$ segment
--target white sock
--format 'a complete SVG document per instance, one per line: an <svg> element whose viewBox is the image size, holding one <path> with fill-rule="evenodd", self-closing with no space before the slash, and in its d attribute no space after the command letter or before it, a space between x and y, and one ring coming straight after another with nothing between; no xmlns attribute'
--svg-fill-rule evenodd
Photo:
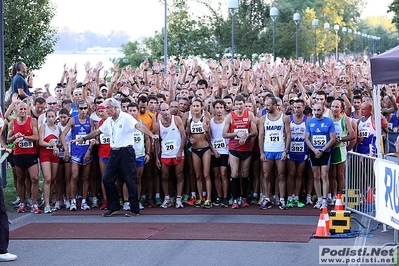
<svg viewBox="0 0 399 266"><path fill-rule="evenodd" d="M191 192L191 197L195 197L196 199L196 192Z"/></svg>
<svg viewBox="0 0 399 266"><path fill-rule="evenodd" d="M168 195L166 195L165 198L165 200L170 200L170 196Z"/></svg>
<svg viewBox="0 0 399 266"><path fill-rule="evenodd" d="M156 193L155 197L158 198L160 198L160 193Z"/></svg>

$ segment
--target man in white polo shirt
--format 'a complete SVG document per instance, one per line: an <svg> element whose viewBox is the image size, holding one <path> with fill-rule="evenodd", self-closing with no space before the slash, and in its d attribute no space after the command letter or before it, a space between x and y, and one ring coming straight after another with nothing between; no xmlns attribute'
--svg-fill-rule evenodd
<svg viewBox="0 0 399 266"><path fill-rule="evenodd" d="M120 209L119 197L115 181L119 174L126 184L128 189L130 206L130 212L125 216L132 216L139 215L139 207L138 194L136 182L137 176L136 172L135 153L133 146L134 142L134 138L133 133L135 128L155 139L158 139L158 135L154 135L144 126L139 123L130 115L121 111L121 107L118 101L112 98L105 100L104 104L109 118L105 121L101 127L79 140L76 142L81 142L95 137L103 133L110 136L111 153L102 179L106 191L108 203L107 208L107 212L102 215L108 217L118 213Z"/></svg>

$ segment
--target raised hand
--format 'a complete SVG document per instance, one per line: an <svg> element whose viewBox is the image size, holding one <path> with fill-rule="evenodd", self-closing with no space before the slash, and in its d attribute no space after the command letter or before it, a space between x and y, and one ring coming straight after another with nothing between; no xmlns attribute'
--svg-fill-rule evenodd
<svg viewBox="0 0 399 266"><path fill-rule="evenodd" d="M90 62L86 62L84 65L86 73L89 73L90 69L91 71Z"/></svg>

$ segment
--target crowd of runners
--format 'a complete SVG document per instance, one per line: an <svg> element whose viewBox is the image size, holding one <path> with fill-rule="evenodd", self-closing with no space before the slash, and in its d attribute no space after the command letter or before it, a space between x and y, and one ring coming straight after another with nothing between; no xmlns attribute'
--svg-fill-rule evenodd
<svg viewBox="0 0 399 266"><path fill-rule="evenodd" d="M11 92L4 117L8 147L13 150L8 159L14 173L14 184L18 194L15 204L18 212L50 213L63 208L73 211L107 207L107 199L102 180L111 150L112 131L92 139L85 137L101 126L111 114L110 106L103 101L112 102L112 107L127 113L149 131L137 130L125 137L134 139L134 153L136 164L138 199L141 210L147 208L227 207L237 209L255 205L264 210L276 205L283 210L310 204L319 209L333 203L337 196L345 187L345 166L347 150L375 156L376 152L376 128L373 107L369 61L360 56L356 58L346 58L339 62L328 57L322 65L313 64L300 59L274 63L269 55L263 62L235 59L233 65L226 57L217 62L209 60L203 63L181 59L177 62L168 62L165 74L163 62L145 60L136 70L128 66L122 69L115 63L107 82L108 71L103 69L102 63L84 65L87 78L77 83L77 66L60 66L60 82L55 86L46 85L35 89L34 76L21 61L13 66ZM397 84L387 84L382 91L382 129L396 133L399 128L397 105L399 94ZM123 181L118 178L117 185L121 208L129 210L129 194ZM151 139L149 134L158 135L159 139Z"/></svg>

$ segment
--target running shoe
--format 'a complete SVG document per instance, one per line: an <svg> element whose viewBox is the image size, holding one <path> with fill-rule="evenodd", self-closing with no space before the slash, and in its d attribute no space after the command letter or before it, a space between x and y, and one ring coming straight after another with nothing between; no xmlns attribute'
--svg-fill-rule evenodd
<svg viewBox="0 0 399 266"><path fill-rule="evenodd" d="M272 201L273 204L279 206L280 204L280 200L278 196L279 195L274 195L271 201Z"/></svg>
<svg viewBox="0 0 399 266"><path fill-rule="evenodd" d="M264 210L272 208L273 205L272 204L270 201L271 200L265 199L262 201L262 203L260 207L260 209L263 209Z"/></svg>
<svg viewBox="0 0 399 266"><path fill-rule="evenodd" d="M78 203L76 204L78 208L79 207L83 204L82 203L83 197L82 196L78 196L76 202Z"/></svg>
<svg viewBox="0 0 399 266"><path fill-rule="evenodd" d="M97 197L93 197L92 200L92 208L98 208L98 201Z"/></svg>
<svg viewBox="0 0 399 266"><path fill-rule="evenodd" d="M162 198L157 197L156 199L155 197L155 202L156 206L161 206L163 203L161 199Z"/></svg>
<svg viewBox="0 0 399 266"><path fill-rule="evenodd" d="M14 202L12 202L13 205L18 206L20 203L20 199L18 196Z"/></svg>
<svg viewBox="0 0 399 266"><path fill-rule="evenodd" d="M287 210L288 208L285 203L285 200L280 200L280 203L279 208L282 210Z"/></svg>
<svg viewBox="0 0 399 266"><path fill-rule="evenodd" d="M140 210L144 210L146 208L141 204L143 203L139 202L139 208Z"/></svg>
<svg viewBox="0 0 399 266"><path fill-rule="evenodd" d="M124 202L122 197L120 198L119 199L120 207L123 207Z"/></svg>
<svg viewBox="0 0 399 266"><path fill-rule="evenodd" d="M234 201L234 200L233 196L231 198L230 196L228 203L230 207L233 203Z"/></svg>
<svg viewBox="0 0 399 266"><path fill-rule="evenodd" d="M72 199L70 203L70 211L77 211L76 200L74 199Z"/></svg>
<svg viewBox="0 0 399 266"><path fill-rule="evenodd" d="M25 204L24 203L20 203L18 207L18 208L17 212L20 213L24 213L25 211Z"/></svg>
<svg viewBox="0 0 399 266"><path fill-rule="evenodd" d="M118 210L108 210L104 213L103 214L104 217L109 217L118 213L120 211Z"/></svg>
<svg viewBox="0 0 399 266"><path fill-rule="evenodd" d="M42 212L38 206L37 204L33 204L32 207L32 212L36 214L38 214L42 213Z"/></svg>
<svg viewBox="0 0 399 266"><path fill-rule="evenodd" d="M286 207L290 208L294 207L294 204L292 199L288 199L287 202Z"/></svg>
<svg viewBox="0 0 399 266"><path fill-rule="evenodd" d="M60 201L56 201L54 208L56 210L60 210L61 209L61 205Z"/></svg>
<svg viewBox="0 0 399 266"><path fill-rule="evenodd" d="M44 213L47 214L47 213L51 213L51 209L50 205L46 205L44 209Z"/></svg>
<svg viewBox="0 0 399 266"><path fill-rule="evenodd" d="M250 204L255 205L259 204L258 203L258 199L256 197L252 197L251 202L250 200Z"/></svg>
<svg viewBox="0 0 399 266"><path fill-rule="evenodd" d="M104 200L101 206L100 205L100 210L104 210L107 209L107 200Z"/></svg>
<svg viewBox="0 0 399 266"><path fill-rule="evenodd" d="M178 210L178 208L183 208L184 206L182 202L181 198L178 197L176 201L175 206Z"/></svg>
<svg viewBox="0 0 399 266"><path fill-rule="evenodd" d="M171 206L169 206L171 203L170 199L164 199L164 200L160 207L162 208L166 208L165 209L169 207Z"/></svg>
<svg viewBox="0 0 399 266"><path fill-rule="evenodd" d="M240 208L238 203L237 200L234 200L232 204L232 207L230 208L235 209L239 209Z"/></svg>
<svg viewBox="0 0 399 266"><path fill-rule="evenodd" d="M203 205L203 208L209 209L212 208L212 202L210 200L206 200Z"/></svg>
<svg viewBox="0 0 399 266"><path fill-rule="evenodd" d="M157 206L156 205L153 199L151 198L149 198L147 204L147 205L149 208L153 208Z"/></svg>
<svg viewBox="0 0 399 266"><path fill-rule="evenodd" d="M196 201L194 206L197 207L202 207L204 203L204 201L200 199Z"/></svg>
<svg viewBox="0 0 399 266"><path fill-rule="evenodd" d="M28 207L31 207L33 204L33 202L31 198L28 198L26 202Z"/></svg>
<svg viewBox="0 0 399 266"><path fill-rule="evenodd" d="M207 199L207 197L203 195L201 199L204 203Z"/></svg>
<svg viewBox="0 0 399 266"><path fill-rule="evenodd" d="M321 208L319 209L326 208L328 207L328 204L327 199L323 199L322 201Z"/></svg>
<svg viewBox="0 0 399 266"><path fill-rule="evenodd" d="M146 198L142 198L144 197L140 198L140 202L142 205L143 206L147 205L147 201Z"/></svg>
<svg viewBox="0 0 399 266"><path fill-rule="evenodd" d="M212 204L217 207L221 206L222 202L221 198L218 197L214 203Z"/></svg>
<svg viewBox="0 0 399 266"><path fill-rule="evenodd" d="M187 204L190 199L190 196L187 194L183 194L183 198L182 202L185 204Z"/></svg>
<svg viewBox="0 0 399 266"><path fill-rule="evenodd" d="M64 204L65 208L69 210L71 205L69 200L64 200Z"/></svg>
<svg viewBox="0 0 399 266"><path fill-rule="evenodd" d="M297 207L301 208L305 206L305 204L299 201L299 198L298 200L297 198L293 200L293 204L296 208ZM288 202L287 205L288 207Z"/></svg>
<svg viewBox="0 0 399 266"><path fill-rule="evenodd" d="M81 209L84 210L90 210L90 207L87 203L85 199L83 199L81 203Z"/></svg>
<svg viewBox="0 0 399 266"><path fill-rule="evenodd" d="M128 202L124 202L123 206L123 210L128 211L130 210L130 203Z"/></svg>
<svg viewBox="0 0 399 266"><path fill-rule="evenodd" d="M191 198L187 203L187 205L192 206L194 206L197 201L197 198L195 197L191 197Z"/></svg>
<svg viewBox="0 0 399 266"><path fill-rule="evenodd" d="M312 198L310 194L307 194L306 201L306 205L313 205Z"/></svg>
<svg viewBox="0 0 399 266"><path fill-rule="evenodd" d="M223 198L221 205L222 207L226 207L226 209L229 205L228 200L227 198Z"/></svg>
<svg viewBox="0 0 399 266"><path fill-rule="evenodd" d="M242 207L249 207L250 206L246 199L247 198L243 198L242 197L241 202Z"/></svg>
<svg viewBox="0 0 399 266"><path fill-rule="evenodd" d="M237 199L237 203L241 209L242 205L242 197L240 197Z"/></svg>
<svg viewBox="0 0 399 266"><path fill-rule="evenodd" d="M258 206L261 206L263 202L265 199L266 198L264 198L261 196L260 196L257 203Z"/></svg>
<svg viewBox="0 0 399 266"><path fill-rule="evenodd" d="M319 199L314 206L314 208L321 209L322 205L322 201L323 200Z"/></svg>

